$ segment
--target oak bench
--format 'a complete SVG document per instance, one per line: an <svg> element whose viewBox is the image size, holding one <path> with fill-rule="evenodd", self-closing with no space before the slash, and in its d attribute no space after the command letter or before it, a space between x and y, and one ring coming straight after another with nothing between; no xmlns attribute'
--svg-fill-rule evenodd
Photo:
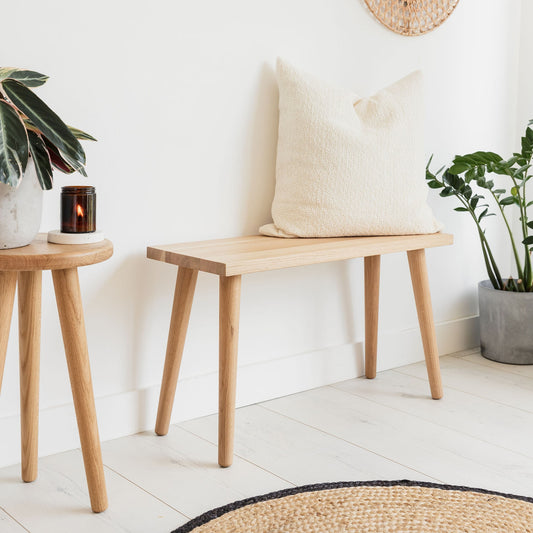
<svg viewBox="0 0 533 533"><path fill-rule="evenodd" d="M380 256L388 253L407 252L432 398L437 399L442 397L441 379L424 249L453 244L453 235L438 233L424 235L328 238L284 239L257 235L235 238L147 247L148 258L179 266L177 276L155 432L159 435L166 435L168 431L185 340L198 272L202 271L219 275L219 419L218 458L220 466L230 466L233 459L233 451L237 358L241 277L243 274L364 257L365 297L365 374L368 379L376 376Z"/></svg>

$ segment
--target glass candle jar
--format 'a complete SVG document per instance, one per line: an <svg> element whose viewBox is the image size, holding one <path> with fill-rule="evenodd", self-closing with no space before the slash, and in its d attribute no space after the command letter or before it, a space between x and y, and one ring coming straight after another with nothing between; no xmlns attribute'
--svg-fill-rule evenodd
<svg viewBox="0 0 533 533"><path fill-rule="evenodd" d="M61 232L66 233L90 233L96 231L96 195L94 186L64 186L61 192Z"/></svg>

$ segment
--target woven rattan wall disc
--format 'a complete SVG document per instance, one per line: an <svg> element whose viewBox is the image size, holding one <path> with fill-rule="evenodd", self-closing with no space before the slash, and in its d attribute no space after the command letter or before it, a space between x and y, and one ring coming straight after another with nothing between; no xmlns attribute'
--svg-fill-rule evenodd
<svg viewBox="0 0 533 533"><path fill-rule="evenodd" d="M380 22L393 31L402 35L412 36L424 34L434 29L440 25L451 15L459 0L365 0L368 7L373 14Z"/></svg>

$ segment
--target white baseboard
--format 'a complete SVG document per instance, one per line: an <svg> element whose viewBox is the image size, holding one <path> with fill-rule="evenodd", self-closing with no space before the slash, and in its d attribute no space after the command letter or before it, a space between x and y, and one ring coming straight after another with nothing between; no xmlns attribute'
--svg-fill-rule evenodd
<svg viewBox="0 0 533 533"><path fill-rule="evenodd" d="M237 406L244 406L363 375L364 371L363 342L357 342L240 367L237 394ZM153 428L155 421L159 391L158 384L146 389L120 393L96 399L101 441L117 438ZM217 409L218 394L217 389L218 378L216 372L179 381L172 419L174 423L215 413ZM80 447L73 406L69 404L41 410L40 418L39 455L44 456ZM402 331L390 332L380 335L378 342L378 371L397 367L424 360L418 328ZM469 317L439 324L436 327L439 349L442 356L479 346L479 332L478 317ZM18 415L0 418L0 467L20 462L20 432Z"/></svg>

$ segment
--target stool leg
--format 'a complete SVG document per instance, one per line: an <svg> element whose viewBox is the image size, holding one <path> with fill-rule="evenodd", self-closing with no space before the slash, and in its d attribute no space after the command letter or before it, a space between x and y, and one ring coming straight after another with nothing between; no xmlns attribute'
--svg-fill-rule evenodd
<svg viewBox="0 0 533 533"><path fill-rule="evenodd" d="M94 399L82 305L77 268L61 270L52 271L57 303L73 397L77 420L92 510L96 512L103 512L108 505Z"/></svg>
<svg viewBox="0 0 533 533"><path fill-rule="evenodd" d="M197 270L179 267L176 282L173 306L169 331L164 369L155 430L157 435L164 435L168 433L179 373L191 309L198 274Z"/></svg>
<svg viewBox="0 0 533 533"><path fill-rule="evenodd" d="M226 468L233 463L233 449L234 433L237 365L239 321L241 276L229 276L231 277L220 276L219 313L219 425L218 448L219 465Z"/></svg>
<svg viewBox="0 0 533 533"><path fill-rule="evenodd" d="M39 370L40 348L41 318L41 301L42 271L26 271L18 273L18 304L19 326L20 397L21 411L21 428L22 478L24 482L32 482L37 478L38 470L38 429L39 407Z"/></svg>
<svg viewBox="0 0 533 533"><path fill-rule="evenodd" d="M413 288L417 310L425 357L432 398L435 399L440 399L443 395L438 352L432 309L428 276L424 249L420 249L407 252Z"/></svg>
<svg viewBox="0 0 533 533"><path fill-rule="evenodd" d="M365 300L365 374L368 379L372 379L376 377L377 354L378 326L379 296L380 266L380 255L375 256L364 257Z"/></svg>
<svg viewBox="0 0 533 533"><path fill-rule="evenodd" d="M0 271L0 391L1 393L6 355L9 335L12 315L15 291L16 287L17 275L17 271Z"/></svg>

